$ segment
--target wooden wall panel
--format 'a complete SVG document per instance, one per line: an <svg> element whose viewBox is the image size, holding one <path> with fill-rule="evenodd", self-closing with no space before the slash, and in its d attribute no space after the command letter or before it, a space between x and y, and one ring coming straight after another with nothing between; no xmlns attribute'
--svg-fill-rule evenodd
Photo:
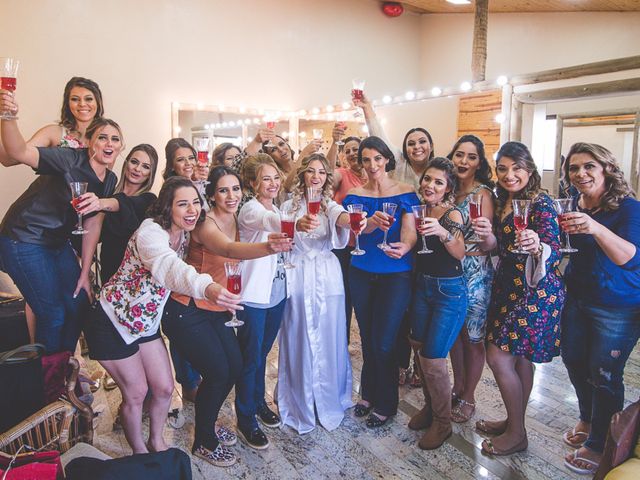
<svg viewBox="0 0 640 480"><path fill-rule="evenodd" d="M499 149L500 143L500 124L495 121L495 117L501 112L502 94L500 90L489 91L464 95L459 97L458 117L457 130L458 137L467 134L472 134L478 136L484 143L487 157L492 165L494 164L493 157L494 153Z"/></svg>
<svg viewBox="0 0 640 480"><path fill-rule="evenodd" d="M536 1L526 0L490 0L489 5L489 13L506 12L520 13L525 12L564 12L587 11L640 11L640 6L639 0L584 0L578 1L556 0L540 0ZM468 5L455 5L442 0L401 0L402 3L420 13L473 13L475 1Z"/></svg>

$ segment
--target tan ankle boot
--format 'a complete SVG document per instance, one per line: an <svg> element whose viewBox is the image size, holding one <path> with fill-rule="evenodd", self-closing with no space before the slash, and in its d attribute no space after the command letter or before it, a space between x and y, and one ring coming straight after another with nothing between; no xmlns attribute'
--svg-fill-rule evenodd
<svg viewBox="0 0 640 480"><path fill-rule="evenodd" d="M441 446L452 433L451 420L450 421L451 409L451 384L447 368L447 362L446 358L440 359L428 359L420 356L420 364L426 380L431 400L431 404L433 413L433 422L419 442L419 448L426 450L436 449Z"/></svg>
<svg viewBox="0 0 640 480"><path fill-rule="evenodd" d="M408 427L413 430L419 430L424 429L430 426L432 422L432 416L431 399L427 388L426 381L423 371L419 361L416 361L415 366L416 367L420 378L425 400L424 407L414 415L411 418L408 424ZM420 358L419 352L422 347L422 343L416 341L409 338L409 341L414 352L416 360Z"/></svg>

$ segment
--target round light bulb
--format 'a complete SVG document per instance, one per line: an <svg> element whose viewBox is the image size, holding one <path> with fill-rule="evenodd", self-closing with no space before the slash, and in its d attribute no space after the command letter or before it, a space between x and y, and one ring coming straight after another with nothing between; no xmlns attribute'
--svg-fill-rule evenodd
<svg viewBox="0 0 640 480"><path fill-rule="evenodd" d="M460 89L464 92L467 92L471 90L472 86L470 82L466 81L465 81L460 85Z"/></svg>
<svg viewBox="0 0 640 480"><path fill-rule="evenodd" d="M432 96L439 96L443 93L442 92L441 88L437 87L433 87L431 91Z"/></svg>
<svg viewBox="0 0 640 480"><path fill-rule="evenodd" d="M327 105L326 108L326 112L330 113L334 111L334 106L332 105Z"/></svg>
<svg viewBox="0 0 640 480"><path fill-rule="evenodd" d="M414 99L415 99L415 92L411 91L409 91L405 93L405 99L410 101Z"/></svg>
<svg viewBox="0 0 640 480"><path fill-rule="evenodd" d="M496 82L499 86L503 86L507 84L508 82L508 77L504 75L502 75L497 78Z"/></svg>
<svg viewBox="0 0 640 480"><path fill-rule="evenodd" d="M502 124L505 120L506 118L504 114L502 113L500 113L495 116L495 121L500 124Z"/></svg>
<svg viewBox="0 0 640 480"><path fill-rule="evenodd" d="M384 95L382 99L383 103L387 104L391 103L392 99L393 98L389 95Z"/></svg>

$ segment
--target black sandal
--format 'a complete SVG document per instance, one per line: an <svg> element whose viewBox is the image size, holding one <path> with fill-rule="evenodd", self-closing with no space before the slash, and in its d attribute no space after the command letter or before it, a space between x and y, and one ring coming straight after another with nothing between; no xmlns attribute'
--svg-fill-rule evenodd
<svg viewBox="0 0 640 480"><path fill-rule="evenodd" d="M369 428L378 428L383 426L390 420L391 416L388 416L384 419L382 419L374 413L372 413L367 417L366 422L366 426Z"/></svg>
<svg viewBox="0 0 640 480"><path fill-rule="evenodd" d="M355 406L354 411L354 415L357 417L363 417L367 415L372 411L373 407L372 405L368 406L368 407L362 404L358 403Z"/></svg>

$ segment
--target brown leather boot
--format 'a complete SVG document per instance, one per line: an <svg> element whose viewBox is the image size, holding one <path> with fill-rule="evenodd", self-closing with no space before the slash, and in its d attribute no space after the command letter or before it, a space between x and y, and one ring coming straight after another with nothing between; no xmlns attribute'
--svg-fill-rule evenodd
<svg viewBox="0 0 640 480"><path fill-rule="evenodd" d="M431 399L431 403L433 414L433 422L421 439L418 444L421 449L428 450L435 449L441 446L452 433L451 420L450 421L451 409L451 384L447 368L447 362L446 358L436 359L428 359L420 356L420 362L427 384Z"/></svg>
<svg viewBox="0 0 640 480"><path fill-rule="evenodd" d="M431 398L426 383L423 371L419 361L416 361L415 366L421 379L421 383L425 399L424 407L418 412L412 416L408 424L408 427L413 430L419 430L427 428L432 424L432 417ZM409 338L409 341L413 350L416 359L420 358L419 352L422 347L422 343Z"/></svg>

